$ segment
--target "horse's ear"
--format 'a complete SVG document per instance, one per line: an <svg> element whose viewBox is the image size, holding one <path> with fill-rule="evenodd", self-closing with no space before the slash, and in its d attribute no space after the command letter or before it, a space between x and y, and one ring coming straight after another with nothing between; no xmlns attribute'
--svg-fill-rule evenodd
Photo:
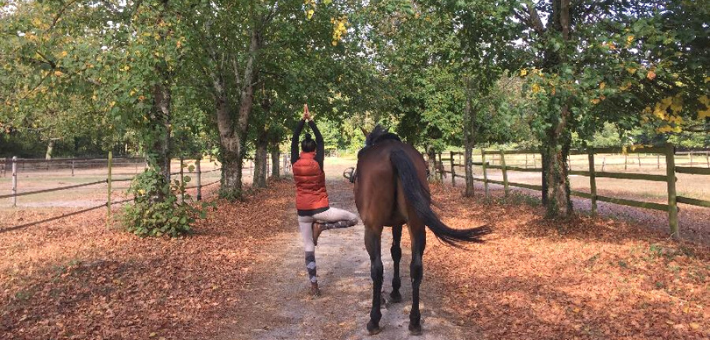
<svg viewBox="0 0 710 340"><path fill-rule="evenodd" d="M360 128L366 138L369 134L371 133L364 128L365 127L360 127Z"/></svg>

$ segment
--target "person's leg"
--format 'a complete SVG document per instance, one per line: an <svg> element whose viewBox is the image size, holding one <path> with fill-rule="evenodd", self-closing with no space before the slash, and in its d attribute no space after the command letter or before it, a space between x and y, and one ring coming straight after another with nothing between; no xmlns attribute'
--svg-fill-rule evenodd
<svg viewBox="0 0 710 340"><path fill-rule="evenodd" d="M298 219L300 232L304 243L305 255L305 263L311 285L311 294L315 295L319 295L318 282L317 284L315 253L315 245L313 239L312 229L313 217L309 216L299 216Z"/></svg>
<svg viewBox="0 0 710 340"><path fill-rule="evenodd" d="M345 210L332 207L325 211L314 215L313 218L316 220L324 223L315 222L313 225L312 237L313 235L313 243L317 246L317 241L320 234L324 230L345 228L353 226L356 224L358 219L356 215Z"/></svg>
<svg viewBox="0 0 710 340"><path fill-rule="evenodd" d="M330 207L329 209L323 212L313 215L313 217L315 220L327 222L335 222L342 221L353 222L353 224L357 223L357 217L354 213L338 208Z"/></svg>

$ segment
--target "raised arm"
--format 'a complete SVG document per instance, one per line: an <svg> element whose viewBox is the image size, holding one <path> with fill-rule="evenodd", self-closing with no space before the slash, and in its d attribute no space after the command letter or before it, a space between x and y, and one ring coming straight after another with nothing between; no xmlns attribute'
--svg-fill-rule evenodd
<svg viewBox="0 0 710 340"><path fill-rule="evenodd" d="M299 142L300 134L303 128L305 123L305 119L302 119L299 123L295 130L292 138L291 149L291 164L293 165L299 158Z"/></svg>
<svg viewBox="0 0 710 340"><path fill-rule="evenodd" d="M313 132L315 136L316 146L317 144L316 152L316 156L315 158L322 170L324 169L324 142L323 138L314 121L310 119L309 125Z"/></svg>

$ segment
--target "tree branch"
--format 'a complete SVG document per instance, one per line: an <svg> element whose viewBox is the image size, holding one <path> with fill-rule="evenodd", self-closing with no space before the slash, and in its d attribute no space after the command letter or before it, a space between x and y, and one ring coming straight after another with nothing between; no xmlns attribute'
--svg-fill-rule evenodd
<svg viewBox="0 0 710 340"><path fill-rule="evenodd" d="M534 28L531 23L529 17L526 17L521 13L516 10L513 10L513 13L516 18L527 25L531 28Z"/></svg>
<svg viewBox="0 0 710 340"><path fill-rule="evenodd" d="M540 18L535 6L531 1L526 1L526 5L530 20L531 28L535 30L539 34L543 34L546 30Z"/></svg>
<svg viewBox="0 0 710 340"><path fill-rule="evenodd" d="M242 81L240 76L239 67L236 58L231 58L233 71L237 87L241 87Z"/></svg>
<svg viewBox="0 0 710 340"><path fill-rule="evenodd" d="M78 1L74 0L64 5L54 18L52 23L47 31L51 31L56 25L66 10L75 3Z"/></svg>

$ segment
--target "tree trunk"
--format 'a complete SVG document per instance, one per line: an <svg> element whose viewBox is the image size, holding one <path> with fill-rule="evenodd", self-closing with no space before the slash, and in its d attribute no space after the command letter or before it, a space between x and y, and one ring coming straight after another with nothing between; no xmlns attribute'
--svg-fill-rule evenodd
<svg viewBox="0 0 710 340"><path fill-rule="evenodd" d="M171 92L166 80L165 83L156 84L153 89L153 103L152 114L155 122L154 129L153 144L151 149L147 155L153 166L157 167L167 182L169 182L171 169L170 164L171 155L170 151L171 147L170 143L171 125L170 127Z"/></svg>
<svg viewBox="0 0 710 340"><path fill-rule="evenodd" d="M430 175L429 178L430 182L439 182L440 180L440 175L438 169L436 157L436 153L433 147L428 145L427 150L427 154L428 166Z"/></svg>
<svg viewBox="0 0 710 340"><path fill-rule="evenodd" d="M567 159L568 158L571 141L567 128L567 123L570 114L568 106L563 106L561 110L562 112L562 118L558 124L548 132L548 139L543 147L543 160L548 164L543 166L546 170L545 177L547 189L546 198L548 217L567 216L571 215L573 211L572 201L571 201Z"/></svg>
<svg viewBox="0 0 710 340"><path fill-rule="evenodd" d="M50 138L47 148L45 158L46 160L50 160L52 157L52 155L56 140L52 138Z"/></svg>
<svg viewBox="0 0 710 340"><path fill-rule="evenodd" d="M257 139L256 144L255 167L253 179L253 187L258 188L266 188L267 184L266 180L267 174L267 153L268 141L266 137L266 131L262 131Z"/></svg>
<svg viewBox="0 0 710 340"><path fill-rule="evenodd" d="M271 162L272 166L271 177L275 179L281 178L280 177L280 151L278 147L278 144L275 143L272 147L271 156Z"/></svg>
<svg viewBox="0 0 710 340"><path fill-rule="evenodd" d="M542 147L543 175L543 203L547 206L547 217L567 216L572 215L573 209L570 194L568 171L568 157L571 138L568 127L571 119L571 113L569 105L571 98L559 93L550 99L550 109L560 112L548 112L547 121L550 127L546 131ZM551 17L548 26L549 30L560 33L564 42L569 42L571 31L570 8L570 0L553 0ZM553 49L548 46L543 63L543 68L552 69L562 69L568 60L566 53L569 47L565 46L560 49Z"/></svg>
<svg viewBox="0 0 710 340"><path fill-rule="evenodd" d="M231 199L237 199L241 198L242 190L242 161L243 157L242 152L242 143L238 138L231 136L233 137L220 137L220 158L222 165L222 173L220 193L220 197Z"/></svg>
<svg viewBox="0 0 710 340"><path fill-rule="evenodd" d="M570 199L570 188L568 178L568 171L566 159L567 152L551 147L546 147L546 151L549 161L549 170L546 176L548 185L547 202L547 213L548 217L565 216L571 215L572 211L572 203Z"/></svg>
<svg viewBox="0 0 710 340"><path fill-rule="evenodd" d="M166 180L166 184L170 182L171 140L171 90L172 76L165 63L157 63L155 70L155 74L159 76L158 82L154 85L152 90L153 100L151 112L151 125L152 143L151 148L146 155L151 165L157 168ZM168 11L168 0L160 0L162 8L158 18L158 22L162 23L164 13ZM168 31L161 30L160 34L161 40L163 43Z"/></svg>
<svg viewBox="0 0 710 340"><path fill-rule="evenodd" d="M253 104L254 83L257 77L257 70L255 66L255 59L261 44L259 33L255 28L252 32L248 58L244 72L243 79L237 78L236 82L241 85L239 92L239 109L235 116L231 110L224 75L211 72L216 104L217 123L220 136L220 145L222 164L222 181L220 191L220 197L231 199L240 199L242 194L242 162L244 154L244 147L251 111Z"/></svg>
<svg viewBox="0 0 710 340"><path fill-rule="evenodd" d="M549 193L548 186L547 175L549 172L549 157L547 157L547 151L543 145L540 149L541 157L542 179L541 187L542 185L542 205L548 207L548 191Z"/></svg>
<svg viewBox="0 0 710 340"><path fill-rule="evenodd" d="M472 166L473 166L472 152L474 147L473 143L465 143L465 150L464 154L465 168L466 186L464 194L465 197L473 197L475 193L474 183L473 170Z"/></svg>
<svg viewBox="0 0 710 340"><path fill-rule="evenodd" d="M267 164L269 140L269 129L268 124L264 123L259 128L256 143L255 168L253 180L253 186L257 188L267 188L267 177L268 173ZM262 86L262 95L261 106L264 118L268 120L271 114L271 101L268 94Z"/></svg>
<svg viewBox="0 0 710 340"><path fill-rule="evenodd" d="M470 81L467 77L466 82L466 104L464 110L464 143L465 151L464 155L465 169L465 175L466 187L464 193L465 197L474 197L474 184L472 162L473 164L472 156L472 152L475 145L474 141L475 139L474 133L475 123L475 112L472 111L471 99L471 90Z"/></svg>

